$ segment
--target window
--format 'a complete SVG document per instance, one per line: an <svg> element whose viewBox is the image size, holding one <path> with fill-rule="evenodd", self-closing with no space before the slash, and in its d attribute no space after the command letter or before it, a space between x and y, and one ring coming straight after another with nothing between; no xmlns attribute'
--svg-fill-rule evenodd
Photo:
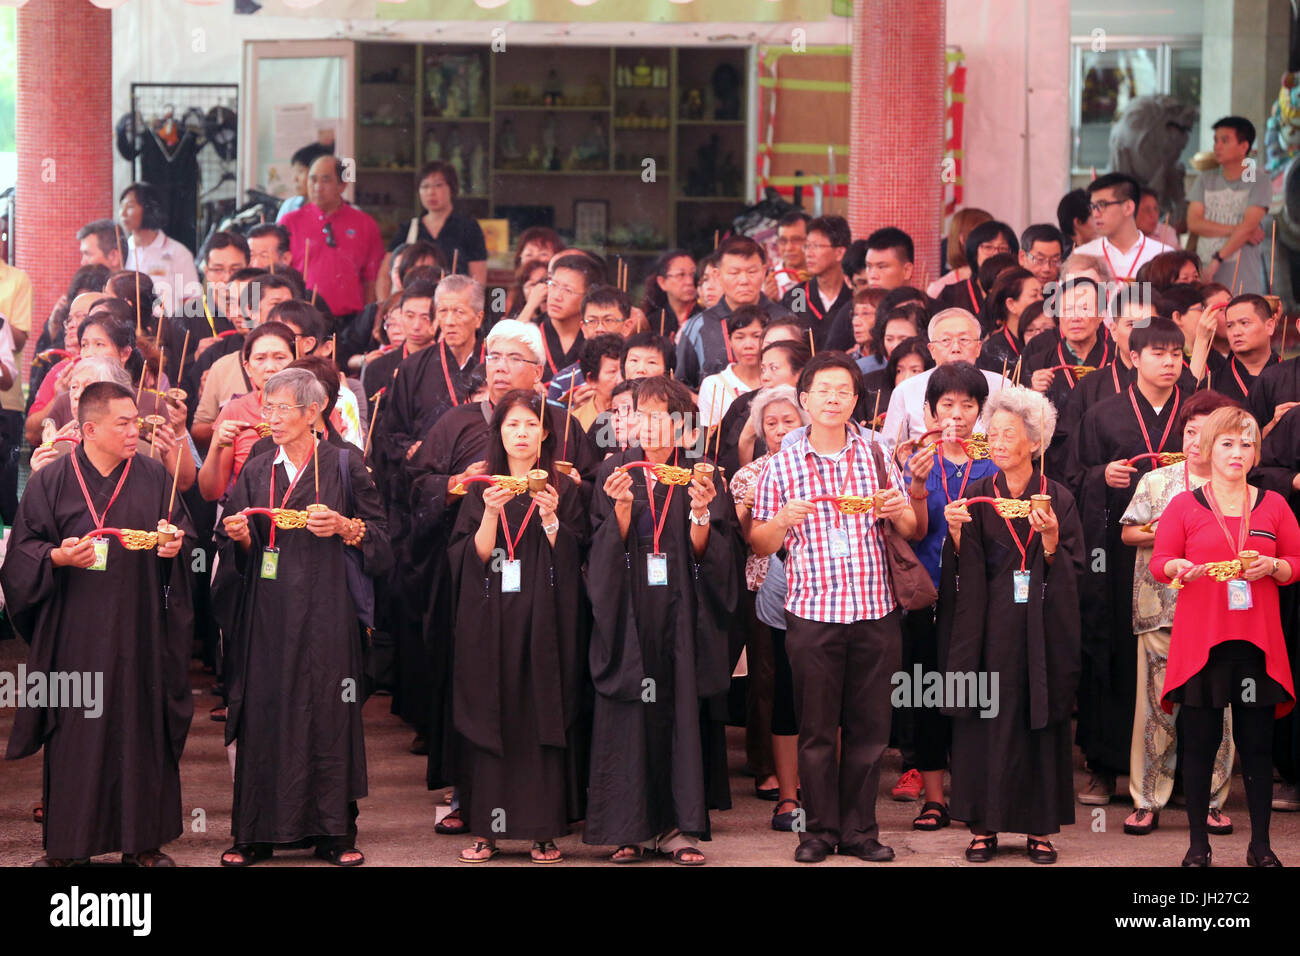
<svg viewBox="0 0 1300 956"><path fill-rule="evenodd" d="M1109 167L1109 138L1112 125L1132 99L1142 95L1171 94L1184 104L1200 108L1201 47L1200 38L1123 38L1107 37L1104 50L1096 50L1091 36L1077 36L1072 39L1071 103L1072 107L1072 165L1074 174L1087 174L1092 168L1103 170ZM1199 147L1199 121L1192 129L1181 159L1185 166Z"/></svg>

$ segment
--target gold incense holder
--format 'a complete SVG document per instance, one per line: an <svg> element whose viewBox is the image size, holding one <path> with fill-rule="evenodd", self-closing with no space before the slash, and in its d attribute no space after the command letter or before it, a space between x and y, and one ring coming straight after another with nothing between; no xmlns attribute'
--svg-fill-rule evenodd
<svg viewBox="0 0 1300 956"><path fill-rule="evenodd" d="M716 470L712 464L705 462L697 462L693 467L693 475L705 484L711 484Z"/></svg>
<svg viewBox="0 0 1300 956"><path fill-rule="evenodd" d="M1242 572L1249 570L1260 557L1260 553L1256 550L1244 550L1239 552L1238 559Z"/></svg>
<svg viewBox="0 0 1300 956"><path fill-rule="evenodd" d="M526 476L528 492L532 496L545 491L547 485L548 475L547 471L540 469L529 470Z"/></svg>
<svg viewBox="0 0 1300 956"><path fill-rule="evenodd" d="M157 546L161 546L170 543L182 534L176 525L168 523L165 519L160 519L158 523L158 528L155 533Z"/></svg>
<svg viewBox="0 0 1300 956"><path fill-rule="evenodd" d="M1030 510L1048 514L1051 510L1052 504L1051 496L1046 494L1032 494L1030 500Z"/></svg>
<svg viewBox="0 0 1300 956"><path fill-rule="evenodd" d="M187 399L188 394L184 389L177 387L173 387L166 392L167 399L178 405L184 405Z"/></svg>
<svg viewBox="0 0 1300 956"><path fill-rule="evenodd" d="M558 472L567 476L571 474L574 468L573 463L566 461L555 461L554 466L557 471Z"/></svg>

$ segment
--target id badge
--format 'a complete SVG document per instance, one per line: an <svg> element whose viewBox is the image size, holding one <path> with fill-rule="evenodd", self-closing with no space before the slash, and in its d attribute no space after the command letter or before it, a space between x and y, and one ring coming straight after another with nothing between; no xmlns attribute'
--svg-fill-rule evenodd
<svg viewBox="0 0 1300 956"><path fill-rule="evenodd" d="M647 555L647 581L649 586L667 586L668 582L667 563L667 554L652 554Z"/></svg>
<svg viewBox="0 0 1300 956"><path fill-rule="evenodd" d="M505 560L502 565L501 593L518 593L521 589L521 562L517 559L512 560Z"/></svg>
<svg viewBox="0 0 1300 956"><path fill-rule="evenodd" d="M1017 570L1013 572L1013 601L1017 604L1026 604L1029 598L1030 572Z"/></svg>
<svg viewBox="0 0 1300 956"><path fill-rule="evenodd" d="M1227 582L1228 586L1228 602L1229 610L1238 611L1245 611L1252 608L1253 602L1250 582L1242 579L1235 579Z"/></svg>
<svg viewBox="0 0 1300 956"><path fill-rule="evenodd" d="M279 548L264 548L261 565L260 574L261 578L267 580L276 580L278 576L278 568Z"/></svg>
<svg viewBox="0 0 1300 956"><path fill-rule="evenodd" d="M105 571L107 566L109 543L107 537L99 536L92 540L95 560L88 570Z"/></svg>
<svg viewBox="0 0 1300 956"><path fill-rule="evenodd" d="M847 530L841 527L836 527L831 529L830 534L830 546L831 556L837 558L848 557L850 552L848 534Z"/></svg>

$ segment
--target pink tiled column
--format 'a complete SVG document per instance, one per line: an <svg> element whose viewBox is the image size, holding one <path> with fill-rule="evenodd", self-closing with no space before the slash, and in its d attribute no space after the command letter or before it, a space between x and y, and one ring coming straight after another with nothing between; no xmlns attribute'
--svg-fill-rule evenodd
<svg viewBox="0 0 1300 956"><path fill-rule="evenodd" d="M874 229L893 225L906 231L914 240L916 256L913 284L939 276L938 246L942 226L945 84L945 0L868 0L854 4L849 177L849 220L855 238L864 238Z"/></svg>
<svg viewBox="0 0 1300 956"><path fill-rule="evenodd" d="M32 331L27 350L29 355L52 308L80 263L75 233L84 223L113 215L111 86L112 82L111 14L84 0L35 0L17 10L17 210L13 228L17 266L29 274L33 287Z"/></svg>

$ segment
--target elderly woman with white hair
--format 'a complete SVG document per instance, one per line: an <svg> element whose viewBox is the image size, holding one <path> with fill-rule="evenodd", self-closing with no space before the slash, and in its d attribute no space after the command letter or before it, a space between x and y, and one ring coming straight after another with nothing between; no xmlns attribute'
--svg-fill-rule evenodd
<svg viewBox="0 0 1300 956"><path fill-rule="evenodd" d="M220 857L223 866L246 866L269 857L276 846L314 844L316 855L335 865L354 866L365 861L355 845L357 801L368 793L362 724L363 624L372 621L374 596L368 578L385 573L392 563L383 505L356 447L319 441L312 428L328 399L324 388L312 371L290 368L269 377L263 385L263 411L277 448L249 457L232 488L217 539L220 553L213 600L226 642L227 744L237 741L232 822L234 845Z"/></svg>
<svg viewBox="0 0 1300 956"><path fill-rule="evenodd" d="M801 805L798 799L798 729L795 717L793 679L785 646L785 614L786 582L783 564L779 556L760 557L749 551L744 574L748 590L754 593L755 615L771 631L773 670L771 725L773 758L779 791L771 825L774 830L792 832ZM750 405L750 424L755 434L762 437L768 449L780 449L785 435L809 423L809 416L799 403L795 388L787 383L759 389ZM738 470L732 479L731 490L743 536L748 544L752 521L752 510L759 476L773 453L769 451ZM765 639L767 634L757 634L753 639Z"/></svg>
<svg viewBox="0 0 1300 956"><path fill-rule="evenodd" d="M450 682L453 634L451 581L446 555L462 497L454 492L466 477L485 473L492 415L497 403L514 388L542 393L542 367L545 359L541 335L537 325L504 319L494 325L485 342L487 398L475 403L463 403L446 411L421 437L406 467L410 526L399 547L396 585L403 594L418 596L424 648L428 651L425 699L416 703L432 703L427 734L429 762L426 780L430 789L440 789L455 782L457 744L450 718ZM592 477L600 458L577 419L570 419L563 407L546 403L547 430L554 435L555 481L574 481L589 501ZM458 812L437 823L437 833L460 834L467 832Z"/></svg>
<svg viewBox="0 0 1300 956"><path fill-rule="evenodd" d="M1011 387L992 394L984 405L990 458L1000 471L971 483L964 495L944 507L950 537L944 547L937 621L940 642L939 675L905 691L911 700L931 692L930 681L938 679L943 692L942 709L952 720L950 815L967 823L974 837L965 854L971 862L989 862L998 852L997 835L1001 830L1027 834L1028 857L1035 863L1054 863L1058 857L1049 837L1074 822L1070 717L1080 670L1080 621L1078 582L1084 563L1082 526L1070 491L1041 474L1039 457L1055 426L1057 412L1043 396L1027 388Z"/></svg>

